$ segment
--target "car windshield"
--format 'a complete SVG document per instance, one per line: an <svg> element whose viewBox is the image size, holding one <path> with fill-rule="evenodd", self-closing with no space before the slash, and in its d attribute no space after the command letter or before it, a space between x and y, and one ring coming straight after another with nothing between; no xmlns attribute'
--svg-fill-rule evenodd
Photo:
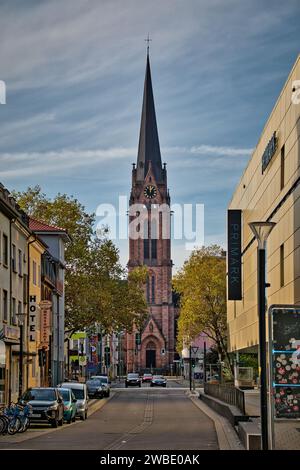
<svg viewBox="0 0 300 470"><path fill-rule="evenodd" d="M60 389L59 391L62 396L63 400L66 401L70 401L70 390L68 389Z"/></svg>
<svg viewBox="0 0 300 470"><path fill-rule="evenodd" d="M100 386L101 384L101 380L99 379L91 379L93 380L89 380L86 382L87 386Z"/></svg>
<svg viewBox="0 0 300 470"><path fill-rule="evenodd" d="M137 374L131 373L133 374L128 374L128 378L131 379L135 379L139 378L139 375Z"/></svg>
<svg viewBox="0 0 300 470"><path fill-rule="evenodd" d="M96 377L91 377L91 380L97 380L102 382L100 383L106 383L107 385L108 381L108 378L103 376L104 377L98 377L94 376Z"/></svg>
<svg viewBox="0 0 300 470"><path fill-rule="evenodd" d="M152 377L152 374L144 374L144 377Z"/></svg>
<svg viewBox="0 0 300 470"><path fill-rule="evenodd" d="M83 389L79 389L73 388L71 389L76 399L77 400L84 399L84 391Z"/></svg>
<svg viewBox="0 0 300 470"><path fill-rule="evenodd" d="M152 377L155 379L164 379L163 376L155 375L157 376Z"/></svg>
<svg viewBox="0 0 300 470"><path fill-rule="evenodd" d="M46 389L40 388L42 389L33 389L29 390L23 395L23 399L26 401L36 400L43 401L52 401L56 400L56 397L55 390L51 389Z"/></svg>

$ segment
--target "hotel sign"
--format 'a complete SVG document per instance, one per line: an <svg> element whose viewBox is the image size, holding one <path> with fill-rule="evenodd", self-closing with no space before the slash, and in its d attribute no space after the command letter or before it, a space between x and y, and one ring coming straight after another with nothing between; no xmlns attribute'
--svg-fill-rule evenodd
<svg viewBox="0 0 300 470"><path fill-rule="evenodd" d="M276 132L274 132L272 136L272 137L268 143L266 148L263 154L262 159L262 172L263 174L269 164L275 153L277 148L278 140L276 134Z"/></svg>
<svg viewBox="0 0 300 470"><path fill-rule="evenodd" d="M228 270L228 300L242 300L242 274L241 251L241 233L242 229L241 222L241 210L228 210L228 241L227 239L228 246L227 250Z"/></svg>
<svg viewBox="0 0 300 470"><path fill-rule="evenodd" d="M37 313L37 302L36 295L30 295L29 300L29 331L28 333L30 342L35 342L36 340L36 333Z"/></svg>
<svg viewBox="0 0 300 470"><path fill-rule="evenodd" d="M46 348L50 347L49 346L49 341L51 322L51 314L52 302L50 301L45 300L40 302L41 316L41 325L40 342L40 346Z"/></svg>

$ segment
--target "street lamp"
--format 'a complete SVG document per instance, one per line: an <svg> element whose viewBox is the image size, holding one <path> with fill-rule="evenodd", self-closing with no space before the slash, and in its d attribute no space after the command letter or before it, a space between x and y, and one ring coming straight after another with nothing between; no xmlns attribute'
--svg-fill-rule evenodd
<svg viewBox="0 0 300 470"><path fill-rule="evenodd" d="M20 355L19 366L19 386L18 399L21 399L22 394L23 390L23 328L26 316L26 313L17 313L16 315L18 319L18 325L20 329L20 344L19 351Z"/></svg>
<svg viewBox="0 0 300 470"><path fill-rule="evenodd" d="M267 377L266 348L266 323L265 319L266 311L266 286L267 288L265 268L266 256L266 240L276 224L273 222L253 222L249 224L250 228L254 234L258 244L257 269L258 303L259 333L259 352L261 373L260 376L260 397L261 419L261 444L262 450L268 450L268 422Z"/></svg>

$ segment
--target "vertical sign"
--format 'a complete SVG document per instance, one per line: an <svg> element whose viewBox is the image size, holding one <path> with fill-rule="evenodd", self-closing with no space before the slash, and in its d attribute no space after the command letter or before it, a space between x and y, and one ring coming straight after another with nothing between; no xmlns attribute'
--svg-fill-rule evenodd
<svg viewBox="0 0 300 470"><path fill-rule="evenodd" d="M45 300L40 302L41 316L41 335L40 339L41 347L48 349L49 345L49 341L51 322L51 312L52 302L50 301Z"/></svg>
<svg viewBox="0 0 300 470"><path fill-rule="evenodd" d="M271 358L271 382L273 394L273 415L275 419L290 419L300 420L300 319L300 308L296 306L273 306L270 308L271 318Z"/></svg>
<svg viewBox="0 0 300 470"><path fill-rule="evenodd" d="M36 299L36 295L30 295L29 300L29 341L32 342L36 341L36 318L37 310Z"/></svg>
<svg viewBox="0 0 300 470"><path fill-rule="evenodd" d="M228 270L228 300L242 300L242 274L241 251L241 229L242 231L241 222L241 210L228 210L228 219L227 223L228 233L228 241L227 239L228 246L227 250Z"/></svg>

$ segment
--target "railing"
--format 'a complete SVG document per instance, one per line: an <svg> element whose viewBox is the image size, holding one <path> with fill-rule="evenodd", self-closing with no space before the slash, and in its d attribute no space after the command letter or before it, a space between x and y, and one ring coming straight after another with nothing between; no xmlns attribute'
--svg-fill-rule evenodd
<svg viewBox="0 0 300 470"><path fill-rule="evenodd" d="M221 400L231 405L238 407L241 412L245 415L245 398L244 393L241 389L237 388L232 385L228 385L214 384L204 383L204 390L205 394L212 396Z"/></svg>

